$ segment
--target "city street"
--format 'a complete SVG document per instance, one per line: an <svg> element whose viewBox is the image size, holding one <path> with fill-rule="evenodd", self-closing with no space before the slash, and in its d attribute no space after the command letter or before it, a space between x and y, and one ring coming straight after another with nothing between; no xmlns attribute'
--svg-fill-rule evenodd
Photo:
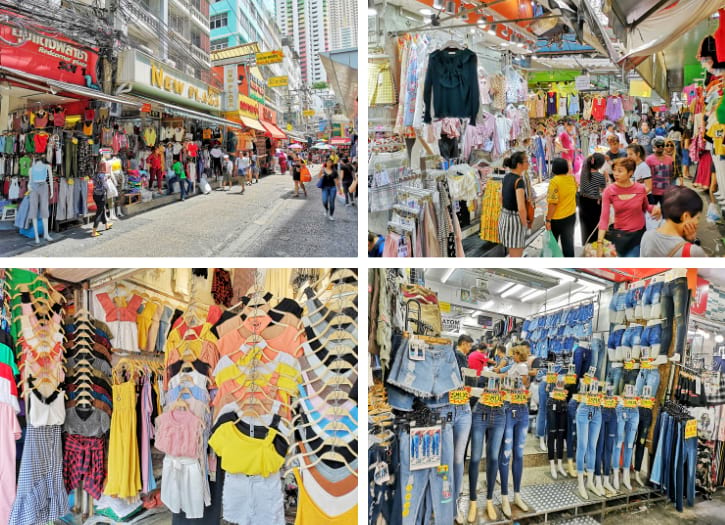
<svg viewBox="0 0 725 525"><path fill-rule="evenodd" d="M55 240L49 244L41 238L41 245L20 236L14 228L0 231L0 253L6 256L61 257L78 256L131 257L225 257L340 257L357 255L357 207L345 207L344 198L338 195L334 222L324 216L320 191L313 182L306 184L309 197L294 198L292 176L275 174L261 178L258 184L247 186L245 195L239 195L240 187L235 185L229 192L215 191L114 222L113 228L97 238L90 238L90 225L53 234ZM318 166L311 170L316 175Z"/></svg>

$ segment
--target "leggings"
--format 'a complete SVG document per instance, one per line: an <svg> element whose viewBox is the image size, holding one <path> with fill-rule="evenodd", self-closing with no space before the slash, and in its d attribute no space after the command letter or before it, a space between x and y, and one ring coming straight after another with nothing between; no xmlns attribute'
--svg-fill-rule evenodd
<svg viewBox="0 0 725 525"><path fill-rule="evenodd" d="M564 440L567 432L568 416L568 405L566 400L556 400L549 398L546 405L547 427L547 438L548 458L550 461L556 459L563 460L564 446Z"/></svg>
<svg viewBox="0 0 725 525"><path fill-rule="evenodd" d="M93 197L96 207L96 212L93 225L94 230L97 229L101 222L106 223L106 195L98 195L94 194Z"/></svg>
<svg viewBox="0 0 725 525"><path fill-rule="evenodd" d="M159 168L151 168L150 173L149 188L153 187L153 183L155 178L157 181L157 187L159 191L162 189L163 179L163 170Z"/></svg>

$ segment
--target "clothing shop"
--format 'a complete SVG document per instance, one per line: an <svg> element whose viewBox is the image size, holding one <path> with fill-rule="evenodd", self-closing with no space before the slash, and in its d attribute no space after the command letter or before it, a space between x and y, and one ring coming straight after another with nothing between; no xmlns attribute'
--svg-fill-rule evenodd
<svg viewBox="0 0 725 525"><path fill-rule="evenodd" d="M719 322L708 313L719 310L720 291L725 287L725 271L694 269L370 269L369 345L372 380L369 386L369 523L557 523L576 518L587 524L602 523L607 515L637 510L656 518L677 519L686 507L697 513L697 503L721 498L723 445L718 440L725 382L721 383Z"/></svg>
<svg viewBox="0 0 725 525"><path fill-rule="evenodd" d="M93 524L137 523L150 518L155 523L252 524L261 522L277 525L353 524L357 510L357 269L9 269L0 269L0 462L3 466L0 495L0 523L27 525L54 522Z"/></svg>

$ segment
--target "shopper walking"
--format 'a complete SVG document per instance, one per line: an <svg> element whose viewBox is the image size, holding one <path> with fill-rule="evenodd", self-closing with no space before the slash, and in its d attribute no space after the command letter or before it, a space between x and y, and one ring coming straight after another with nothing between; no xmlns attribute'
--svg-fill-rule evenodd
<svg viewBox="0 0 725 525"><path fill-rule="evenodd" d="M696 239L698 226L703 208L703 202L699 195L692 189L679 186L672 187L665 193L662 204L662 215L665 220L663 224L655 230L647 231L642 238L641 257L706 257L707 255L701 247L694 243Z"/></svg>
<svg viewBox="0 0 725 525"><path fill-rule="evenodd" d="M303 161L301 159L297 154L293 153L291 160L291 168L294 185L295 197L299 197L299 193L300 187L304 193L304 196L307 197L307 193L306 188L304 184L301 180L301 173L303 165Z"/></svg>
<svg viewBox="0 0 725 525"><path fill-rule="evenodd" d="M236 158L236 162L237 172L240 182L242 189L242 193L244 193L244 185L251 185L251 182L248 181L248 177L250 169L250 159L246 151Z"/></svg>
<svg viewBox="0 0 725 525"><path fill-rule="evenodd" d="M354 192L350 193L350 187L352 186L354 179L354 166L350 162L348 157L344 157L341 162L340 167L343 175L342 178L342 184L345 196L346 206L355 206L355 197Z"/></svg>
<svg viewBox="0 0 725 525"><path fill-rule="evenodd" d="M646 155L652 154L652 142L656 136L654 131L651 130L649 125L645 120L641 124L640 129L635 138L637 144L641 145L645 150Z"/></svg>
<svg viewBox="0 0 725 525"><path fill-rule="evenodd" d="M284 151L281 150L279 153L279 161L280 171L282 175L286 174L288 167L287 160L287 156Z"/></svg>
<svg viewBox="0 0 725 525"><path fill-rule="evenodd" d="M322 200L326 216L330 221L334 221L335 201L337 192L342 194L342 190L338 171L332 160L328 159L318 175L319 180L318 184L322 191Z"/></svg>
<svg viewBox="0 0 725 525"><path fill-rule="evenodd" d="M253 153L250 168L248 175L248 181L249 185L258 183L259 176L261 159L256 153Z"/></svg>
<svg viewBox="0 0 725 525"><path fill-rule="evenodd" d="M647 190L648 198L651 193L652 184L650 168L645 161L646 156L644 148L638 144L630 144L627 148L627 157L633 160L636 164L635 172L633 177L635 182L643 184Z"/></svg>
<svg viewBox="0 0 725 525"><path fill-rule="evenodd" d="M190 191L191 184L186 175L183 164L180 160L176 160L172 167L173 177L169 179L168 184L167 194L171 194L174 182L178 181L180 189L180 196L182 201L185 201L187 193Z"/></svg>
<svg viewBox="0 0 725 525"><path fill-rule="evenodd" d="M581 231L582 246L584 246L596 237L594 233L598 230L598 225L601 214L601 207L602 193L606 186L606 180L604 175L600 172L606 161L606 157L599 153L595 153L586 159L582 170L579 194L579 219Z"/></svg>
<svg viewBox="0 0 725 525"><path fill-rule="evenodd" d="M562 158L552 160L552 167L553 178L549 182L547 197L548 206L546 218L546 229L552 232L555 238L561 245L564 257L574 257L574 232L576 224L576 201L577 185L576 180L570 172L569 162Z"/></svg>
<svg viewBox="0 0 725 525"><path fill-rule="evenodd" d="M652 204L661 204L664 193L672 184L674 179L674 161L671 156L665 154L665 139L661 137L657 137L652 142L654 153L648 156L645 161L650 168L652 181Z"/></svg>
<svg viewBox="0 0 725 525"><path fill-rule="evenodd" d="M511 157L504 159L503 166L510 170L504 177L502 185L502 207L498 225L499 236L501 244L508 249L510 257L522 257L524 252L526 232L530 226L527 216L526 203L525 183L522 177L529 165L527 154L522 151L514 153Z"/></svg>
<svg viewBox="0 0 725 525"><path fill-rule="evenodd" d="M661 217L660 207L651 205L648 201L646 189L642 184L631 181L636 167L635 161L627 158L615 160L613 168L615 183L607 186L602 195L602 207L599 225L598 244L598 256L602 257L604 253L602 242L609 231L619 257L638 257L640 253L640 243L645 231L645 212L650 212L653 218L657 219ZM610 231L610 207L614 208L614 226Z"/></svg>
<svg viewBox="0 0 725 525"><path fill-rule="evenodd" d="M104 171L104 162L101 160L95 171L93 178L93 198L96 208L96 213L94 219L91 237L97 237L102 234L97 230L101 222L105 223L105 229L110 230L113 224L108 221L106 210L107 191L106 184L106 175Z"/></svg>
<svg viewBox="0 0 725 525"><path fill-rule="evenodd" d="M222 164L223 180L222 184L224 191L229 191L233 183L234 164L228 155L224 155ZM244 186L242 184L242 194L244 190Z"/></svg>

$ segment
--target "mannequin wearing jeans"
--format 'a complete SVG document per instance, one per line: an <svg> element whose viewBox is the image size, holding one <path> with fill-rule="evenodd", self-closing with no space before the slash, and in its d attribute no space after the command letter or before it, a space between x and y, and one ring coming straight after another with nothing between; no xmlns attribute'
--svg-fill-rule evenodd
<svg viewBox="0 0 725 525"><path fill-rule="evenodd" d="M663 283L661 300L662 308L662 331L660 351L660 355L654 364L661 364L665 362L667 357L675 354L682 355L685 347L687 332L687 313L689 309L689 293L686 277L679 277L668 282ZM674 344L673 352L669 349L674 338Z"/></svg>
<svg viewBox="0 0 725 525"><path fill-rule="evenodd" d="M487 445L486 454L486 468L487 500L492 503L498 468L498 462L506 424L506 416L503 406L488 406L479 402L475 406L472 413L471 440L471 456L469 466L469 491L470 499L468 521L472 524L477 518L477 505L476 501L479 469L482 456L484 437Z"/></svg>
<svg viewBox="0 0 725 525"><path fill-rule="evenodd" d="M568 416L568 405L566 401L567 393L563 388L554 390L547 403L546 409L547 419L548 437L547 441L548 455L552 477L557 480L557 470L555 462L555 455L558 462L558 471L564 478L567 475L563 466L563 445L567 430Z"/></svg>
<svg viewBox="0 0 725 525"><path fill-rule="evenodd" d="M578 406L578 402L573 395L567 405L567 432L566 436L567 442L567 454L568 472L569 476L573 478L576 477L576 471L574 462L575 457L577 437L576 426L576 414Z"/></svg>
<svg viewBox="0 0 725 525"><path fill-rule="evenodd" d="M521 482L523 471L523 457L529 418L528 403L512 403L507 405L506 412L506 424L503 445L499 459L499 469L501 485L502 512L508 518L512 517L508 495L509 465L511 465L513 475L514 495L514 504L524 511L528 511L528 507L521 498L520 494Z"/></svg>
<svg viewBox="0 0 725 525"><path fill-rule="evenodd" d="M652 421L652 410L651 406L639 406L639 418L635 442L635 462L634 466L635 472L635 479L640 486L644 487L646 479L641 473L643 459L647 438Z"/></svg>
<svg viewBox="0 0 725 525"><path fill-rule="evenodd" d="M595 493L601 496L606 492L613 494L615 491L609 481L609 475L611 470L612 454L617 438L617 434L618 424L616 407L618 399L615 397L609 397L604 399L601 411L602 415L602 420L599 438L597 444L595 463L596 489Z"/></svg>
<svg viewBox="0 0 725 525"><path fill-rule="evenodd" d="M624 398L623 405L617 405L617 438L612 457L612 466L614 474L614 489L619 490L619 465L620 455L624 445L624 451L622 467L623 469L623 485L631 491L630 472L635 439L639 422L639 410L636 405L636 400L633 398Z"/></svg>
<svg viewBox="0 0 725 525"><path fill-rule="evenodd" d="M576 416L577 432L577 448L576 457L578 484L578 494L584 499L588 499L587 489L595 493L594 476L597 443L598 443L602 418L601 407L592 399L587 399L585 395L577 410ZM584 481L584 470L586 466L588 481L586 487Z"/></svg>

